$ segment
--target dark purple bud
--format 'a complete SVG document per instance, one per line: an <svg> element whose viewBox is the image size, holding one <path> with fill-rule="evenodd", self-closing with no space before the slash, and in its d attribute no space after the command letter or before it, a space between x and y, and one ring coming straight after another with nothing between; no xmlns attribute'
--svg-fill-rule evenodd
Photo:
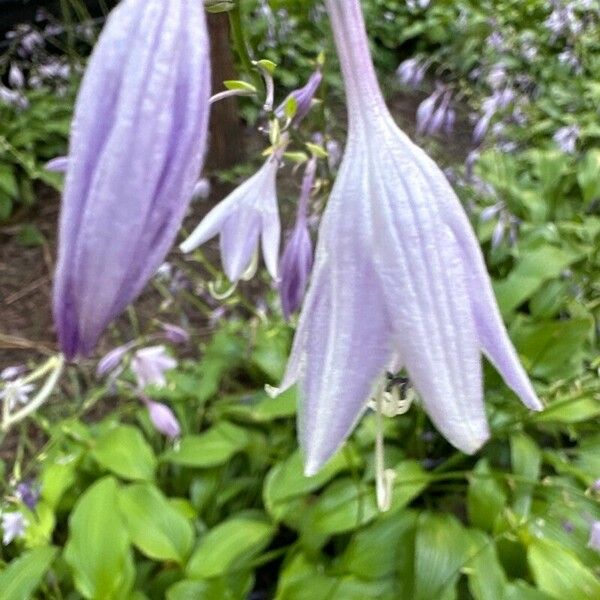
<svg viewBox="0 0 600 600"><path fill-rule="evenodd" d="M293 91L282 103L276 110L275 113L280 118L284 116L286 104L292 96L296 102L296 111L292 121L295 126L299 125L301 121L305 118L311 109L313 100L322 80L322 74L319 69L312 74L307 83L303 87Z"/></svg>
<svg viewBox="0 0 600 600"><path fill-rule="evenodd" d="M111 14L90 60L77 100L70 144L69 159L61 216L59 253L54 292L54 318L62 351L69 358L91 354L105 328L135 299L163 261L175 238L190 201L202 165L208 125L210 88L209 42L203 3L193 0L123 0Z"/></svg>
<svg viewBox="0 0 600 600"><path fill-rule="evenodd" d="M308 164L304 175L298 210L296 224L286 244L280 264L280 280L279 289L284 317L288 319L301 305L303 300L313 263L313 248L306 218L309 200L316 174L316 159L312 158Z"/></svg>

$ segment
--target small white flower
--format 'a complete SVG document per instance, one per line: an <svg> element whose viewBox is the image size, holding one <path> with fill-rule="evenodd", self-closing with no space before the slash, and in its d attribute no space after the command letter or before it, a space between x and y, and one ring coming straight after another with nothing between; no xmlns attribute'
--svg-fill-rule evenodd
<svg viewBox="0 0 600 600"><path fill-rule="evenodd" d="M131 367L137 379L138 387L142 389L148 385L155 385L163 388L166 384L165 372L173 369L178 365L177 361L168 354L164 346L159 346L149 347L138 350L135 354L131 364Z"/></svg>

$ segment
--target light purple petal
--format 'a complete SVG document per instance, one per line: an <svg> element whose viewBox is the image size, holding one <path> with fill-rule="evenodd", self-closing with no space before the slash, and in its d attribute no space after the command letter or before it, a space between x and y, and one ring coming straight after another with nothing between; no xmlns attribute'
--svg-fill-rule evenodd
<svg viewBox="0 0 600 600"><path fill-rule="evenodd" d="M253 256L257 249L261 226L261 216L253 207L241 206L226 219L221 228L220 241L221 257L225 273L231 282L235 282L239 280L251 264Z"/></svg>
<svg viewBox="0 0 600 600"><path fill-rule="evenodd" d="M79 95L75 112L61 220L59 257L55 285L55 317L62 349L69 357L91 353L101 332L139 293L163 260L174 239L188 205L201 166L207 131L210 88L208 41L203 6L192 0L125 0L111 14L90 61Z"/></svg>
<svg viewBox="0 0 600 600"><path fill-rule="evenodd" d="M52 172L63 173L67 171L69 164L69 160L68 156L60 156L53 159L46 163L45 169Z"/></svg>

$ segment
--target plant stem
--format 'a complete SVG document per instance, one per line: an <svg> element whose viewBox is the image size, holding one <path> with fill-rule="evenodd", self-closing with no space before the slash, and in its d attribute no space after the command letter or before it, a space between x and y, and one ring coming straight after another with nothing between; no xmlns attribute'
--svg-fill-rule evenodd
<svg viewBox="0 0 600 600"><path fill-rule="evenodd" d="M241 8L238 1L235 6L228 13L233 44L235 48L242 65L243 69L246 73L253 81L253 83L257 90L264 90L264 85L261 76L254 67L252 58L250 55L246 38L243 29Z"/></svg>

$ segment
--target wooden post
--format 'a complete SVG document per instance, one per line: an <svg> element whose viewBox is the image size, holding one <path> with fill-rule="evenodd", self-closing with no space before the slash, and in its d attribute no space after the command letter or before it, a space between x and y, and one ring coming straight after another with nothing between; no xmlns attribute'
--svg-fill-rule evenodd
<svg viewBox="0 0 600 600"><path fill-rule="evenodd" d="M234 97L215 103L211 109L210 140L209 151L207 157L207 166L214 169L227 168L239 163L244 157L244 141L243 132L238 110L238 102ZM207 15L211 42L213 94L223 90L223 81L238 78L235 68L229 36L229 20L225 13L209 14Z"/></svg>

